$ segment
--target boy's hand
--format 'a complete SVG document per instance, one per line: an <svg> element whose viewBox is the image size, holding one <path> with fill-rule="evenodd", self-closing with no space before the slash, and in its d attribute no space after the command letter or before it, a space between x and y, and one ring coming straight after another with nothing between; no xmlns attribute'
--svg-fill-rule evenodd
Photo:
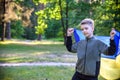
<svg viewBox="0 0 120 80"><path fill-rule="evenodd" d="M114 28L113 27L110 33L111 40L115 39L114 38L114 36L116 33Z"/></svg>
<svg viewBox="0 0 120 80"><path fill-rule="evenodd" d="M72 36L73 32L74 32L74 28L68 28L67 32L67 36Z"/></svg>

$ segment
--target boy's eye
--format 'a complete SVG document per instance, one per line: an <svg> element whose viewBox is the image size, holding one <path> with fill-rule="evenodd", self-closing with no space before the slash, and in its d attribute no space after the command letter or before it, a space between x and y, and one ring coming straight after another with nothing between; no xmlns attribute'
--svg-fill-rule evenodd
<svg viewBox="0 0 120 80"><path fill-rule="evenodd" d="M87 28L86 26L85 30L89 29Z"/></svg>
<svg viewBox="0 0 120 80"><path fill-rule="evenodd" d="M85 29L80 29L83 31Z"/></svg>

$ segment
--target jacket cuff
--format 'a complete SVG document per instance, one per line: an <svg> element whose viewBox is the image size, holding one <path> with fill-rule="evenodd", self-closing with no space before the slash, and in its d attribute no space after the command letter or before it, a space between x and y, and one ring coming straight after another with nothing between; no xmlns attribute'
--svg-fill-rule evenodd
<svg viewBox="0 0 120 80"><path fill-rule="evenodd" d="M110 42L114 43L114 38L112 41L110 38Z"/></svg>
<svg viewBox="0 0 120 80"><path fill-rule="evenodd" d="M110 44L111 46L115 46L115 41L110 39Z"/></svg>
<svg viewBox="0 0 120 80"><path fill-rule="evenodd" d="M73 36L67 36L67 38L71 38Z"/></svg>

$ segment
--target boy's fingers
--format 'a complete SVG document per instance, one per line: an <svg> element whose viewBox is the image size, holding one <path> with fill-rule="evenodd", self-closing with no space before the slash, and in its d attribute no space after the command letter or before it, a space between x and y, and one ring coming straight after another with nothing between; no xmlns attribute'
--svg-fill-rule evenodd
<svg viewBox="0 0 120 80"><path fill-rule="evenodd" d="M71 36L74 30L74 28L68 28L67 33L68 36Z"/></svg>
<svg viewBox="0 0 120 80"><path fill-rule="evenodd" d="M111 35L115 35L116 34L115 30L112 30L111 33Z"/></svg>
<svg viewBox="0 0 120 80"><path fill-rule="evenodd" d="M73 28L69 28L68 30L69 32L73 32L75 30Z"/></svg>
<svg viewBox="0 0 120 80"><path fill-rule="evenodd" d="M74 30L69 30L71 32Z"/></svg>
<svg viewBox="0 0 120 80"><path fill-rule="evenodd" d="M115 33L115 28L112 28L111 33L111 34L115 34L116 32Z"/></svg>

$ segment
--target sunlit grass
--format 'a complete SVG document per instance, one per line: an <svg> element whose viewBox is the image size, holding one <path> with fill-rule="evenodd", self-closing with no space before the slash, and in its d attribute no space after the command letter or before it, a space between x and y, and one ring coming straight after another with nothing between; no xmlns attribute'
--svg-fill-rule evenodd
<svg viewBox="0 0 120 80"><path fill-rule="evenodd" d="M2 73L0 73L0 80L71 80L72 75L74 71L74 68L72 67L62 67L64 66L58 67L47 67L49 66L43 67L38 67L40 66L36 67L31 67L31 66L29 67L1 67L0 70Z"/></svg>
<svg viewBox="0 0 120 80"><path fill-rule="evenodd" d="M4 63L8 62L7 63L26 62L76 62L76 54L72 54L68 52L63 44L63 42L47 41L30 41L12 40L8 41L0 42L0 62ZM25 66L27 67L0 67L0 80L71 80L71 78L74 73L74 67L62 67L64 66L58 67L47 67L49 66L43 67L31 67ZM105 80L100 76L99 75L99 80Z"/></svg>
<svg viewBox="0 0 120 80"><path fill-rule="evenodd" d="M74 71L74 67L62 67L64 66L56 67L51 67L45 66L47 67L34 66L36 67L30 66L31 67L26 66L28 67L0 67L0 72L1 70L0 75L0 80L71 80L71 79L73 75L75 70ZM99 75L99 80L106 80L100 76Z"/></svg>
<svg viewBox="0 0 120 80"><path fill-rule="evenodd" d="M10 40L0 41L0 44L12 44L10 43L14 44L12 43L17 44L24 44L31 45L44 44L63 44L63 42L56 41L52 40L54 41L43 40L39 41L35 40L22 40L12 39Z"/></svg>
<svg viewBox="0 0 120 80"><path fill-rule="evenodd" d="M72 54L67 51L65 47L65 45L63 45L63 42L59 42L47 41L29 41L29 42L18 40L12 40L8 41L0 42L0 62L45 62L43 61L52 62L76 62L76 54ZM73 55L73 58L70 58L66 56L66 57L63 55Z"/></svg>

